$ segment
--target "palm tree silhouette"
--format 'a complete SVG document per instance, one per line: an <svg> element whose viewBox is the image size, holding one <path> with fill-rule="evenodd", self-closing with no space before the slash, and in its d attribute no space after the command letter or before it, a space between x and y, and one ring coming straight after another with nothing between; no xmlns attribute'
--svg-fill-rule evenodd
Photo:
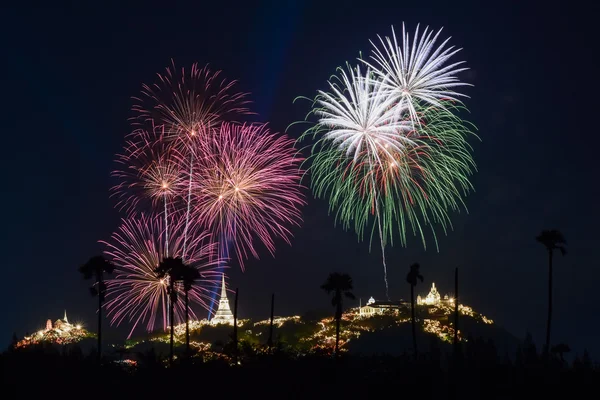
<svg viewBox="0 0 600 400"><path fill-rule="evenodd" d="M406 277L406 281L410 284L411 290L411 316L412 334L414 353L416 360L418 353L417 347L416 330L415 310L414 299L414 289L417 284L419 279L422 283L424 279L419 270L420 268L419 263L415 263L410 266L410 270Z"/></svg>
<svg viewBox="0 0 600 400"><path fill-rule="evenodd" d="M198 269L184 263L181 268L181 278L183 285L185 308L186 339L186 354L189 355L190 348L189 345L189 341L190 337L189 332L189 302L188 293L193 287L197 280L201 279L201 275Z"/></svg>
<svg viewBox="0 0 600 400"><path fill-rule="evenodd" d="M163 260L155 270L158 277L162 279L167 277L169 281L168 283L167 292L170 301L169 304L170 330L170 360L169 362L171 366L173 365L174 353L173 345L174 347L174 306L178 299L177 292L175 288L175 282L181 279L183 269L185 265L181 258L174 258L168 257L163 259Z"/></svg>
<svg viewBox="0 0 600 400"><path fill-rule="evenodd" d="M550 336L551 330L552 308L552 293L553 271L553 250L559 250L563 256L567 253L565 246L567 243L562 233L557 230L544 230L535 238L539 243L543 244L548 252L549 271L548 288L548 315L547 320L546 341L544 351L546 355L550 350Z"/></svg>
<svg viewBox="0 0 600 400"><path fill-rule="evenodd" d="M325 282L320 288L324 290L329 294L334 293L332 300L332 305L336 307L335 320L336 318L336 335L335 352L336 356L339 355L339 342L340 326L342 314L343 298L344 296L351 299L355 299L355 295L351 292L353 289L353 285L352 278L347 274L343 274L335 272L330 274Z"/></svg>
<svg viewBox="0 0 600 400"><path fill-rule="evenodd" d="M101 358L102 326L102 306L104 302L106 294L106 285L104 281L104 274L111 274L114 270L114 265L102 256L94 256L87 261L86 263L79 267L79 272L83 274L83 278L87 280L90 279L95 278L95 283L90 288L91 296L98 296L98 316L97 339L97 352L98 362Z"/></svg>

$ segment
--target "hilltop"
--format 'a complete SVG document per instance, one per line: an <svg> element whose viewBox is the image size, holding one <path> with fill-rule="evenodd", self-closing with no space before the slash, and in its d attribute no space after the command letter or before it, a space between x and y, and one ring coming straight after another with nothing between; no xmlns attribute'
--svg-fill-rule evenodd
<svg viewBox="0 0 600 400"><path fill-rule="evenodd" d="M378 302L371 298L365 306L346 309L342 318L340 340L341 350L349 354L362 355L390 354L397 355L411 352L410 302ZM273 340L280 349L298 356L332 351L335 343L335 322L332 316L321 318L307 314L303 316L279 316L274 318ZM418 329L418 340L423 350L443 349L452 343L454 332L453 314L455 301L447 296L441 298L434 285L432 291L425 297L417 299L416 314ZM517 339L484 315L477 312L467 305L459 304L459 340L464 343L478 339L493 343L499 354L514 354L519 344ZM215 324L205 320L190 321L190 334L191 346L208 358L225 357L228 345L231 341L233 329L231 321ZM238 339L245 352L256 354L264 351L269 337L270 319L261 320L239 319L238 324ZM169 334L165 332L156 332L147 336L127 341L126 347L130 353L143 353L151 348L164 356L168 351ZM175 341L182 352L185 339L185 324L175 326Z"/></svg>
<svg viewBox="0 0 600 400"><path fill-rule="evenodd" d="M411 352L410 302L375 301L372 297L365 305L345 310L341 322L340 345L342 351L352 355L363 355L367 356L380 354L397 355ZM273 342L278 348L296 356L332 352L335 344L335 321L333 316L319 317L308 313L303 316L279 316L274 318ZM452 342L454 333L454 299L447 296L441 297L434 284L426 297L418 296L415 308L418 328L417 338L420 348L427 351L447 350ZM517 339L484 315L477 312L467 305L459 304L460 316L458 338L463 343L476 340L483 340L494 345L499 355L514 354L519 344ZM228 358L232 336L232 315L228 314L230 318L190 321L190 333L191 347L206 359ZM55 345L71 345L95 336L80 325L69 323L65 312L64 318L54 321L48 320L45 328L16 342L15 347L19 348L41 343L49 343ZM136 359L137 355L152 351L162 356L168 353L169 332L159 331L119 343L106 343L105 347L122 358L125 353L129 353L129 358ZM265 352L270 330L270 320L238 319L238 338L241 346L248 355ZM181 352L185 341L185 324L175 326L175 339L176 349ZM220 302L222 306L227 307L226 293Z"/></svg>

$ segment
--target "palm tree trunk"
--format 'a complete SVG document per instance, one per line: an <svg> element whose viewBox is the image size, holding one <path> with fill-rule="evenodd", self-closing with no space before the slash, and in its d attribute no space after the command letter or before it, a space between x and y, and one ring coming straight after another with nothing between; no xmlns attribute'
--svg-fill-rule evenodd
<svg viewBox="0 0 600 400"><path fill-rule="evenodd" d="M99 278L98 283L98 301L99 299L98 306L98 323L97 346L97 358L99 363L101 360L101 354L102 350L101 346L102 342L101 336L102 338L102 327L101 329L102 323L102 293L100 293L101 289L101 281Z"/></svg>
<svg viewBox="0 0 600 400"><path fill-rule="evenodd" d="M549 268L548 291L548 313L547 322L546 339L545 348L544 350L547 355L550 349L551 320L552 318L552 298L553 276L553 251L549 249Z"/></svg>
<svg viewBox="0 0 600 400"><path fill-rule="evenodd" d="M190 347L189 349L190 344L189 325L189 307L188 292L186 289L185 294L185 311L186 331L186 354L189 355Z"/></svg>
<svg viewBox="0 0 600 400"><path fill-rule="evenodd" d="M411 313L412 331L413 345L415 360L417 359L418 352L417 348L416 331L415 307L414 302L414 285L411 285Z"/></svg>

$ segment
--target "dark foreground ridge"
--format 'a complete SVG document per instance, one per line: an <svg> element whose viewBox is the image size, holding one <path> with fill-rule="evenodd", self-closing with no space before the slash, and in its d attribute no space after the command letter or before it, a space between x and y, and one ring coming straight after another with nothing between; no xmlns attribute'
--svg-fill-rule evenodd
<svg viewBox="0 0 600 400"><path fill-rule="evenodd" d="M181 356L170 369L167 360L157 356L153 350L137 355L137 362L131 362L123 352L105 357L99 366L95 353L84 355L78 345L59 348L45 344L5 352L1 355L3 388L5 393L17 393L21 396L48 395L60 390L60 398L132 398L189 397L220 396L224 398L250 397L255 398L372 398L375 394L393 396L398 398L413 395L420 399L447 398L474 399L500 399L548 396L564 393L570 396L586 393L595 393L594 383L600 378L600 371L586 355L569 364L556 354L546 361L533 346L521 346L514 358L498 356L491 342L477 341L461 350L457 358L436 349L422 353L416 362L412 355L363 357L344 354L338 359L327 353L296 357L286 351L275 349L270 353L248 353L241 345L237 356L240 363L222 359L207 360L200 353L189 357Z"/></svg>

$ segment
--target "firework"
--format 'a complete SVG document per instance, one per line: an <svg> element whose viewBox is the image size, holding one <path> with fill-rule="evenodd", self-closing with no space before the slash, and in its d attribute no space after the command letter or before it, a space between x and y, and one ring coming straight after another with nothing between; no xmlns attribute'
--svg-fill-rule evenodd
<svg viewBox="0 0 600 400"><path fill-rule="evenodd" d="M381 163L380 154L384 155L386 159L390 158L394 152L402 152L405 147L414 144L408 136L398 133L410 130L410 125L404 121L396 119L394 104L394 99L387 95L387 91L373 79L368 69L363 77L359 66L355 69L348 67L348 74L344 69L339 69L340 77L333 82L329 82L331 93L320 91L317 101L321 107L316 110L316 114L321 117L319 122L321 126L328 127L323 136L323 140L328 140L341 151L345 151L346 156L353 156L355 163L360 158L366 158L373 163Z"/></svg>
<svg viewBox="0 0 600 400"><path fill-rule="evenodd" d="M151 85L143 84L140 97L134 97L135 103L133 107L134 115L130 120L135 127L143 129L148 125L161 127L163 135L155 138L160 149L149 162L163 161L164 167L174 174L166 188L159 186L159 192L163 193L164 215L167 222L169 204L174 210L185 209L185 223L183 247L184 252L186 246L190 220L194 159L199 142L206 140L206 136L223 121L236 120L239 116L250 113L247 107L247 94L235 91L235 81L229 81L221 76L221 71L212 72L207 66L201 68L195 63L189 69L177 68L172 60L171 66L166 68L165 73L157 74L158 80ZM176 202L165 194L164 191L179 195Z"/></svg>
<svg viewBox="0 0 600 400"><path fill-rule="evenodd" d="M454 88L469 85L460 81L455 75L469 68L461 67L465 61L456 62L449 65L444 65L448 60L461 50L454 47L445 47L450 39L446 39L443 43L435 47L436 42L442 30L435 33L426 27L420 36L418 24L411 46L410 38L403 23L402 30L402 43L398 42L395 32L392 26L392 38L379 36L381 47L372 42L373 50L371 57L372 63L361 59L361 61L370 66L378 77L382 86L389 91L391 98L397 101L397 112L402 113L407 112L413 124L420 122L417 110L428 104L442 109L447 102L443 101L449 99L457 101L459 97L467 97L455 91Z"/></svg>
<svg viewBox="0 0 600 400"><path fill-rule="evenodd" d="M401 245L406 246L408 230L419 236L426 247L425 230L430 230L438 247L434 225L440 225L445 233L452 227L449 213L465 207L462 199L472 188L468 179L475 168L467 138L473 134L471 125L459 117L463 105L452 97L459 95L449 89L460 84L453 75L461 70L454 68L461 63L445 67L441 65L457 51L443 49L445 42L434 51L433 46L440 32L433 37L426 30L419 40L418 28L411 51L408 46L408 35L403 34L404 46L400 49L394 35L394 42L387 38L388 48L383 52L376 48L373 57L381 68L379 70L371 65L363 76L359 67L343 70L329 82L330 90L318 92L311 114L319 118L317 123L303 134L301 139L309 136L318 139L311 151L310 162L311 186L316 197L329 199L331 211L346 230L352 226L361 239L370 225L370 243L377 231L381 245L386 295L388 290L385 248L388 243L394 245L394 236L399 237Z"/></svg>
<svg viewBox="0 0 600 400"><path fill-rule="evenodd" d="M131 119L133 126L144 125L149 122L153 124L164 125L168 136L178 136L184 135L194 136L223 121L234 120L240 115L249 113L246 100L247 94L234 91L235 81L229 81L221 76L221 71L212 72L207 66L200 68L195 62L190 69L177 68L172 61L171 67L167 67L164 74L157 74L158 79L156 83L142 86L141 97L134 97L135 103L132 109L135 115Z"/></svg>
<svg viewBox="0 0 600 400"><path fill-rule="evenodd" d="M258 258L255 243L262 243L273 256L275 249L274 240L277 236L288 242L291 235L289 227L301 223L301 214L299 208L304 202L299 182L301 174L298 166L303 160L297 156L293 141L286 136L271 133L265 125L244 125L222 124L198 150L202 156L195 157L198 161L193 170L195 183L192 196L194 208L193 215L197 222L206 227L215 235L231 242L242 270L244 265L244 260L251 256Z"/></svg>
<svg viewBox="0 0 600 400"><path fill-rule="evenodd" d="M133 324L129 337L138 325L145 324L147 330L151 331L158 327L166 329L168 300L166 280L158 278L155 270L166 255L167 249L165 237L171 237L169 248L172 257L181 257L185 263L196 268L200 271L202 278L189 292L190 304L198 304L208 311L210 301L218 291L221 275L217 268L222 261L216 254L217 246L211 242L209 233L194 230L190 232L185 255L183 251L183 232L185 224L181 218L177 219L173 218L168 225L169 235L164 235L165 228L164 219L142 216L123 219L120 227L105 244L106 248L105 253L115 265L115 278L107 281L108 299L106 306L112 324L119 324L126 320ZM175 307L176 317L181 322L185 311L183 302L177 302ZM196 318L194 311L190 309L191 317ZM177 290L181 291L181 287L176 285Z"/></svg>
<svg viewBox="0 0 600 400"><path fill-rule="evenodd" d="M158 210L169 203L174 202L176 198L181 196L187 186L184 181L185 175L181 167L181 160L182 156L175 147L170 145L166 137L162 126L155 126L149 131L138 129L128 136L124 151L116 156L118 167L111 175L118 179L119 183L111 188L112 195L118 199L117 207L131 214L137 211L152 210Z"/></svg>

